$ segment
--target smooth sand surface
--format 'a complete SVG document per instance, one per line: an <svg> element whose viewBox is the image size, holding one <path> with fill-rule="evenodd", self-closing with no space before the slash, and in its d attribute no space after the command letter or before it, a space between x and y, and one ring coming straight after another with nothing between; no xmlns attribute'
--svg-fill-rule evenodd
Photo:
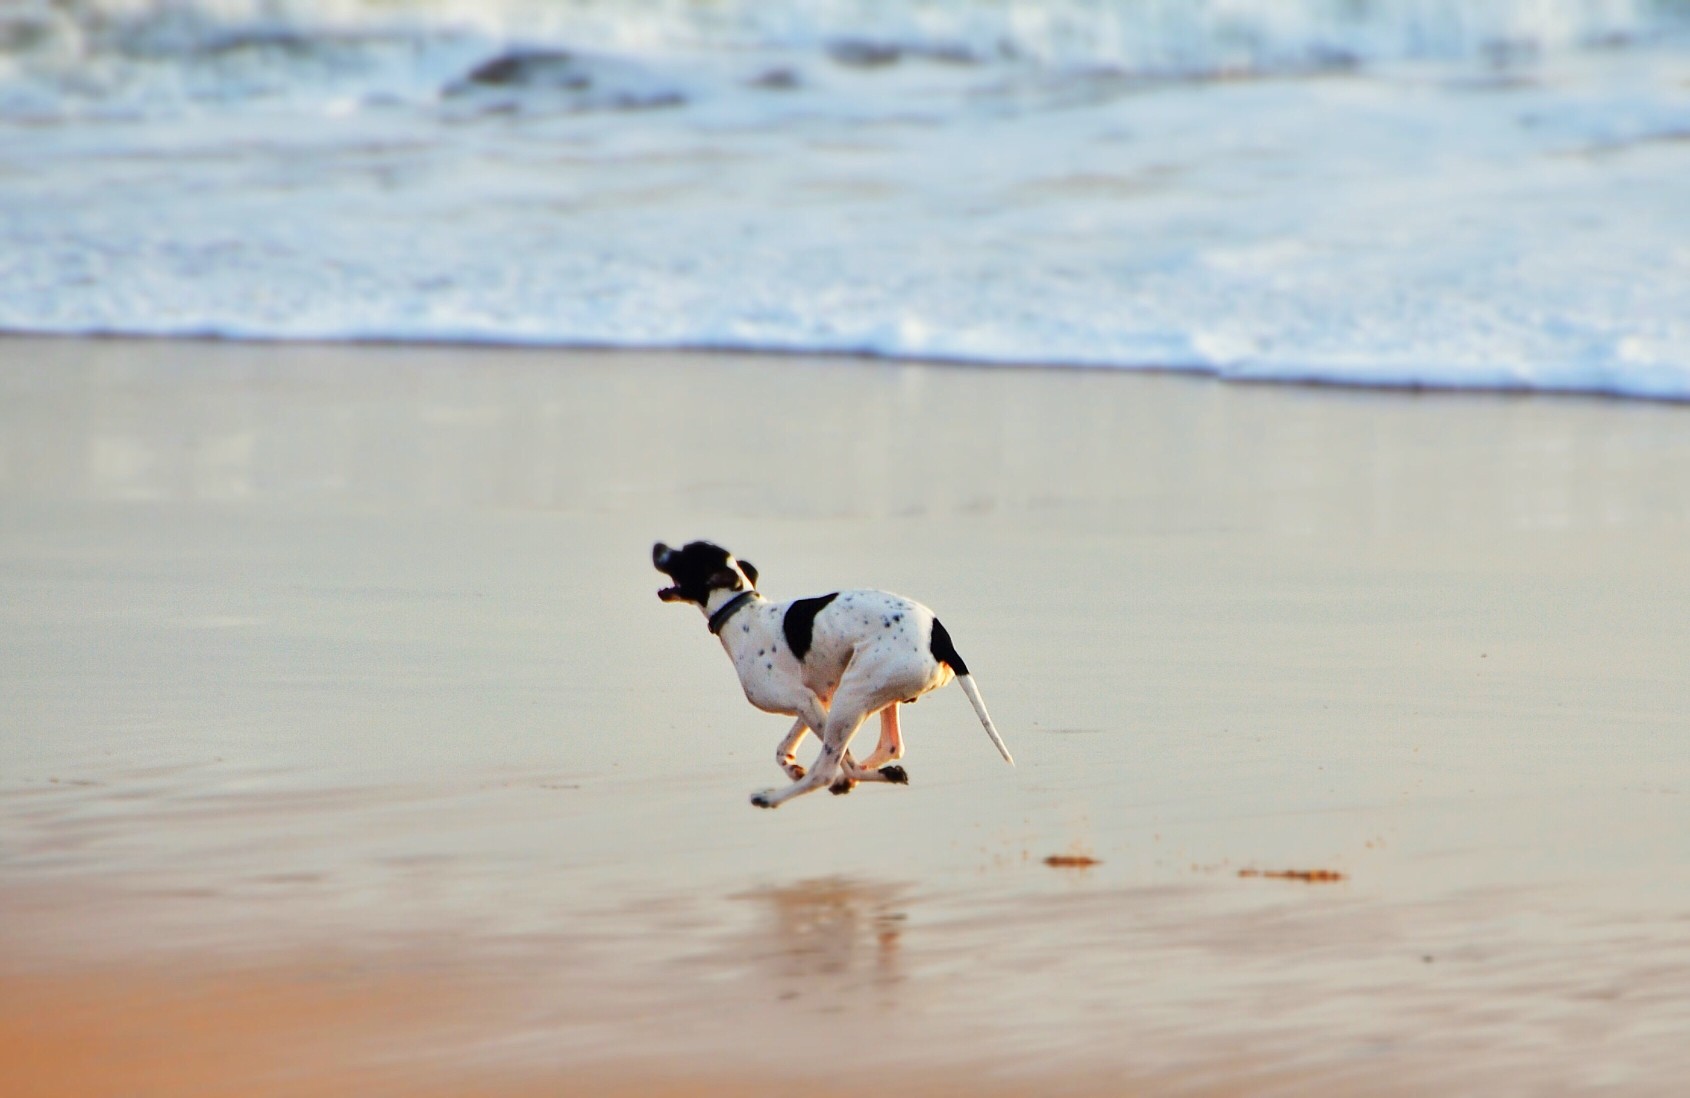
<svg viewBox="0 0 1690 1098"><path fill-rule="evenodd" d="M1611 401L1332 391L1079 371L997 371L763 357L11 340L0 346L0 1045L9 1095L817 1093L1678 1094L1690 1072L1690 408ZM1005 767L954 688L903 713L911 783L753 810L748 794L779 782L772 751L788 722L750 709L699 613L657 601L651 542L716 539L758 566L771 598L884 586L935 606L967 658L1019 766ZM1240 874L1330 869L1336 883ZM1049 855L1088 855L1091 867L1047 866Z"/></svg>

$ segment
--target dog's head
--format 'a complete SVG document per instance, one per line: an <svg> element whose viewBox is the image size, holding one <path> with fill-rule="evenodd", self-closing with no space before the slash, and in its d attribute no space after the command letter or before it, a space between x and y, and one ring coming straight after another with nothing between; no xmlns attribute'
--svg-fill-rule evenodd
<svg viewBox="0 0 1690 1098"><path fill-rule="evenodd" d="M755 588L758 572L749 562L737 560L722 547L703 541L694 541L679 549L673 549L660 542L654 544L652 556L654 566L674 580L674 585L661 590L657 593L663 601L691 601L702 607L707 605L712 592L719 590L737 591Z"/></svg>

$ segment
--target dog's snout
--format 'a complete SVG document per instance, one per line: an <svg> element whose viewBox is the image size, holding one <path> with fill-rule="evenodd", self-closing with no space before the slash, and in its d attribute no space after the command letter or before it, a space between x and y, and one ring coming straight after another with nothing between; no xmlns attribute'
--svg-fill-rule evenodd
<svg viewBox="0 0 1690 1098"><path fill-rule="evenodd" d="M661 542L656 542L653 547L652 557L654 565L659 568L663 568L673 554L673 550Z"/></svg>

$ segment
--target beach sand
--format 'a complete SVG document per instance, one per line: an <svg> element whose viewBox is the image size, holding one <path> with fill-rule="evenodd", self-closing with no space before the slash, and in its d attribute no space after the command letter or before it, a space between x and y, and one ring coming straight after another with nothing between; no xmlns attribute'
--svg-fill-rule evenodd
<svg viewBox="0 0 1690 1098"><path fill-rule="evenodd" d="M1690 407L1600 400L1342 391L1105 372L976 369L748 356L9 339L0 345L0 1047L8 1095L911 1094L1674 1094L1690 1074L1690 639ZM884 586L935 606L965 655L1019 765L1004 766L956 689L904 711L909 788L869 787L759 812L746 797L779 781L771 755L787 721L750 709L699 613L659 602L650 543L712 538L755 563L771 598Z"/></svg>

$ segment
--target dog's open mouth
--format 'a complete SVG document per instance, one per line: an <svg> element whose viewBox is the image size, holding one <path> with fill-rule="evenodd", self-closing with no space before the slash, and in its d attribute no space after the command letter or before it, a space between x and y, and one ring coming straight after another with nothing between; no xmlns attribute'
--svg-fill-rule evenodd
<svg viewBox="0 0 1690 1098"><path fill-rule="evenodd" d="M664 601L680 601L684 599L679 587L673 586L661 589L657 593L659 598Z"/></svg>

